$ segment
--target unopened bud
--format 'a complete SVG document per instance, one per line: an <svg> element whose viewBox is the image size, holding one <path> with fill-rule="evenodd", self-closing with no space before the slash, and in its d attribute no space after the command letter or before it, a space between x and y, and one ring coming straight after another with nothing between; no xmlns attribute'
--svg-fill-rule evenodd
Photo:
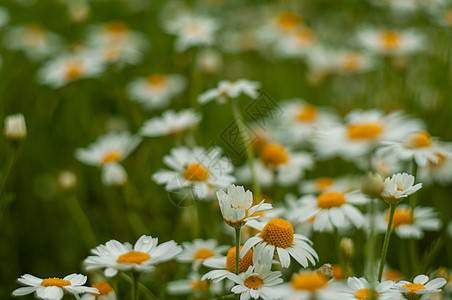
<svg viewBox="0 0 452 300"><path fill-rule="evenodd" d="M380 197L380 195L384 190L384 185L383 178L377 173L369 173L362 179L361 184L361 192L365 194L372 198L372 199Z"/></svg>
<svg viewBox="0 0 452 300"><path fill-rule="evenodd" d="M75 174L71 171L62 171L58 176L58 181L62 189L66 190L70 190L74 188L76 186L77 182L77 178Z"/></svg>
<svg viewBox="0 0 452 300"><path fill-rule="evenodd" d="M342 238L340 242L340 248L342 252L348 258L352 257L354 254L354 243L352 239L348 238Z"/></svg>
<svg viewBox="0 0 452 300"><path fill-rule="evenodd" d="M7 139L13 142L18 142L23 140L26 138L27 132L25 120L23 114L14 114L16 115L11 115L6 117L5 120L5 128L4 132Z"/></svg>
<svg viewBox="0 0 452 300"><path fill-rule="evenodd" d="M325 264L321 266L321 268L317 271L324 276L329 280L333 278L333 266L330 264Z"/></svg>
<svg viewBox="0 0 452 300"><path fill-rule="evenodd" d="M449 279L449 273L446 267L440 267L434 272L433 277L436 278L443 278L447 280Z"/></svg>

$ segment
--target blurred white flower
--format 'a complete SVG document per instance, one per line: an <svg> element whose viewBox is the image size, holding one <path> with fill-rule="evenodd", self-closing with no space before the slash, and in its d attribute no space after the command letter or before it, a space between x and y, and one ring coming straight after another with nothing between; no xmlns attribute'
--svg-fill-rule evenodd
<svg viewBox="0 0 452 300"><path fill-rule="evenodd" d="M167 286L167 290L169 294L174 295L181 295L192 294L196 296L201 296L204 294L209 293L209 295L215 295L219 294L223 292L223 285L216 283L212 283L208 284L207 280L203 280L199 274L195 272L192 272L188 275L188 279L183 279L169 282Z"/></svg>
<svg viewBox="0 0 452 300"><path fill-rule="evenodd" d="M434 154L437 158L436 162L429 162L424 166L419 166L418 171L418 176L419 180L426 184L428 183L437 182L441 184L447 184L452 182L452 152L449 145L446 146L434 151Z"/></svg>
<svg viewBox="0 0 452 300"><path fill-rule="evenodd" d="M329 287L328 283L328 279L318 271L300 271L300 272L293 274L289 282L282 285L278 289L282 299L310 300L314 297L318 299L330 299L326 293Z"/></svg>
<svg viewBox="0 0 452 300"><path fill-rule="evenodd" d="M371 285L365 278L349 277L347 281L347 287L337 286L334 292L335 292L336 297L340 297L340 299L349 300L372 299L371 292L372 294ZM374 299L383 300L389 300L402 299L401 294L393 289L395 283L389 280L380 283L376 281L373 293L375 297Z"/></svg>
<svg viewBox="0 0 452 300"><path fill-rule="evenodd" d="M412 54L422 51L426 42L426 38L415 30L387 30L373 29L367 28L369 29L361 29L357 34L358 42L367 50L371 52L387 55L405 55Z"/></svg>
<svg viewBox="0 0 452 300"><path fill-rule="evenodd" d="M195 270L199 269L199 267L205 263L208 258L214 259L222 256L222 253L226 251L230 246L218 246L217 240L213 239L206 240L198 239L194 239L193 242L186 242L182 243L183 251L177 256L177 261L185 263L193 263L192 267Z"/></svg>
<svg viewBox="0 0 452 300"><path fill-rule="evenodd" d="M186 109L177 112L173 110L168 110L164 112L161 117L155 117L146 121L145 122L140 130L140 135L144 136L153 137L163 136L170 135L177 135L186 131L193 129L201 120L201 115L192 109Z"/></svg>
<svg viewBox="0 0 452 300"><path fill-rule="evenodd" d="M218 83L217 88L213 88L208 90L204 92L198 96L198 102L202 104L208 103L213 100L217 100L218 103L226 103L228 99L237 98L243 94L253 99L255 99L259 94L260 83L256 81L252 81L245 79L239 79L235 81L231 81L223 80Z"/></svg>

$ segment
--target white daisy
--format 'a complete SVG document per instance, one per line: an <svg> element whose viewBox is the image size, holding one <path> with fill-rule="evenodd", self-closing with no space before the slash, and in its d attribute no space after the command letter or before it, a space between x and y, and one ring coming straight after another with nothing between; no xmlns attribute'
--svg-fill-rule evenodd
<svg viewBox="0 0 452 300"><path fill-rule="evenodd" d="M231 291L236 294L241 294L240 299L242 300L257 299L261 298L265 300L276 299L281 298L275 287L282 283L281 272L277 271L271 271L271 263L267 264L261 264L255 263L254 265L249 267L247 271L238 275L234 274L230 276L230 280L234 281L237 285L232 288Z"/></svg>
<svg viewBox="0 0 452 300"><path fill-rule="evenodd" d="M207 259L212 258L216 258L220 257L222 253L226 251L230 246L218 246L218 241L214 239L204 240L200 239L196 239L191 242L185 242L182 244L183 250L177 258L177 261L185 263L193 263L193 269L198 269Z"/></svg>
<svg viewBox="0 0 452 300"><path fill-rule="evenodd" d="M336 295L340 297L341 300L366 300L371 299L371 289L370 285L366 279L364 278L349 277L347 281L349 287L343 288L338 288ZM401 294L393 289L395 283L389 280L380 283L376 282L374 291L373 291L375 298L373 299L384 300L402 300Z"/></svg>
<svg viewBox="0 0 452 300"><path fill-rule="evenodd" d="M261 44L272 46L282 40L289 37L295 33L300 28L302 28L303 20L300 15L290 11L286 11L284 12L279 12L270 16L267 21L264 25L257 29L257 36Z"/></svg>
<svg viewBox="0 0 452 300"><path fill-rule="evenodd" d="M237 98L243 94L253 99L257 98L259 94L260 83L256 81L252 81L245 79L239 79L235 81L231 81L223 80L218 83L217 87L208 90L198 96L198 103L204 104L211 101L216 99L218 103L225 103L228 99Z"/></svg>
<svg viewBox="0 0 452 300"><path fill-rule="evenodd" d="M366 155L381 143L381 141L399 141L403 139L411 133L415 133L421 129L422 125L418 120L408 119L399 112L395 112L385 115L379 110L369 110L365 111L359 110L354 110L345 116L346 123L326 126L322 126L317 132L314 139L315 148L320 156L326 158L338 155L345 159L355 161L359 157Z"/></svg>
<svg viewBox="0 0 452 300"><path fill-rule="evenodd" d="M422 50L426 42L425 38L419 33L413 30L390 30L368 29L370 28L360 30L357 35L358 42L367 50L371 52L387 55L404 55L416 53Z"/></svg>
<svg viewBox="0 0 452 300"><path fill-rule="evenodd" d="M157 246L158 242L158 238L143 235L138 240L133 247L128 243L121 243L115 240L111 240L104 245L100 245L94 249L91 250L92 256L89 256L83 261L87 271L105 268L105 276L110 277L116 276L119 271L127 271L150 272L155 269L154 265L173 259L182 252L182 247L178 246L176 242L170 241L164 243Z"/></svg>
<svg viewBox="0 0 452 300"><path fill-rule="evenodd" d="M21 276L17 281L26 286L13 291L13 296L20 296L35 293L35 295L38 299L53 300L58 300L62 299L65 293L73 294L77 299L79 294L86 293L93 293L97 294L98 290L95 288L83 286L87 282L87 277L81 274L75 274L75 273L67 276L62 279L56 277L43 279L27 274Z"/></svg>
<svg viewBox="0 0 452 300"><path fill-rule="evenodd" d="M334 191L339 191L345 193L347 193L357 189L360 187L358 179L354 176L345 176L339 178L323 177L319 177L315 179L311 180L304 180L300 183L299 188L300 194L320 194L325 192Z"/></svg>
<svg viewBox="0 0 452 300"><path fill-rule="evenodd" d="M208 284L208 283L205 279L203 280L199 274L195 272L193 272L188 275L188 279L183 279L169 282L167 286L167 290L169 294L174 295L180 295L193 294L198 297L200 297L204 294L214 295L219 294L224 290L221 284L215 283Z"/></svg>
<svg viewBox="0 0 452 300"><path fill-rule="evenodd" d="M303 57L310 51L311 51L316 42L317 38L315 32L308 28L303 26L299 26L289 33L285 35L281 36L281 38L275 42L274 47L275 54L279 57L284 58L290 58Z"/></svg>
<svg viewBox="0 0 452 300"><path fill-rule="evenodd" d="M341 51L335 56L334 63L334 69L337 73L344 74L349 74L362 73L374 69L375 63L372 57L356 51Z"/></svg>
<svg viewBox="0 0 452 300"><path fill-rule="evenodd" d="M240 254L242 258L251 247L262 244L265 245L261 255L266 256L264 259L271 261L276 250L282 267L287 268L290 264L290 255L305 268L309 265L309 262L314 265L316 258L318 261L318 256L314 249L311 246L312 242L304 236L294 233L294 230L290 222L279 218L275 218L266 223L262 223L261 232L246 241Z"/></svg>
<svg viewBox="0 0 452 300"><path fill-rule="evenodd" d="M434 152L434 154L437 158L436 162L430 162L423 166L419 166L418 171L418 176L419 180L425 183L437 182L441 184L447 184L452 182L452 152L449 145L446 147L442 147Z"/></svg>
<svg viewBox="0 0 452 300"><path fill-rule="evenodd" d="M139 144L141 142L141 138L130 134L129 132L123 132L119 133L111 132L101 136L93 143L86 148L80 148L76 150L75 155L78 160L86 164L94 166L102 167L108 164L120 162L124 160Z"/></svg>
<svg viewBox="0 0 452 300"><path fill-rule="evenodd" d="M363 214L354 205L362 205L368 203L368 198L364 195L357 191L355 191L344 193L337 191L329 191L316 196L310 195L304 196L298 200L299 204L297 209L293 210L289 216L291 219L296 218L301 222L302 222L314 217L313 229L316 231L323 231L330 222L335 228L344 228L348 227L350 223L359 228L364 225L365 221Z"/></svg>
<svg viewBox="0 0 452 300"><path fill-rule="evenodd" d="M225 188L236 179L231 174L233 170L233 166L229 159L221 156L221 149L217 147L207 150L200 147L196 147L192 149L185 147L180 147L171 149L171 153L163 158L164 163L173 170L159 170L151 178L159 184L165 184L168 191L174 191L186 187L190 187L196 197L203 199L208 196L210 187L221 188Z"/></svg>
<svg viewBox="0 0 452 300"><path fill-rule="evenodd" d="M115 300L117 299L116 294L112 287L106 282L100 282L92 285L91 287L97 289L99 293L88 293L84 294L81 298L81 300Z"/></svg>
<svg viewBox="0 0 452 300"><path fill-rule="evenodd" d="M407 197L411 195L417 191L422 188L422 183L417 183L419 184L414 185L415 178L411 175L406 173L397 173L390 178L386 178L384 182L384 190L381 194L381 196L388 200L391 199L400 200Z"/></svg>
<svg viewBox="0 0 452 300"><path fill-rule="evenodd" d="M404 205L398 205L395 211L392 224L392 228L399 237L405 239L411 238L420 239L424 236L424 231L437 231L440 229L442 222L437 216L438 213L431 207L423 207L417 206L414 210L414 214L408 206ZM389 211L386 212L376 219L376 229L381 233L385 232L388 225Z"/></svg>
<svg viewBox="0 0 452 300"><path fill-rule="evenodd" d="M200 123L201 119L201 115L192 109L187 109L176 112L173 110L168 110L164 112L161 117L155 117L146 121L140 130L140 133L142 136L155 137L167 135L176 135L181 133L192 129Z"/></svg>
<svg viewBox="0 0 452 300"><path fill-rule="evenodd" d="M293 275L289 283L281 284L280 291L283 299L303 300L318 299L328 299L325 292L328 288L328 279L323 275L317 271L302 271Z"/></svg>
<svg viewBox="0 0 452 300"><path fill-rule="evenodd" d="M407 281L401 281L397 283L395 287L401 292L405 294L407 297L411 295L421 295L435 293L440 292L442 287L447 283L446 279L442 278L437 278L429 281L429 277L425 275L419 275L414 278L412 283Z"/></svg>
<svg viewBox="0 0 452 300"><path fill-rule="evenodd" d="M139 103L146 109L150 110L164 108L170 104L170 100L180 94L186 88L186 82L184 76L177 74L170 74L166 75L162 74L154 74L144 78L136 78L127 85L127 92L130 99Z"/></svg>

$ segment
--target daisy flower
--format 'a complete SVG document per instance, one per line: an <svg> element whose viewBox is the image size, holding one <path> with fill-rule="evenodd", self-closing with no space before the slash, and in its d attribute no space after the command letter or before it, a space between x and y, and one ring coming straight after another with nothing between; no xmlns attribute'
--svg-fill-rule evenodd
<svg viewBox="0 0 452 300"><path fill-rule="evenodd" d="M79 294L88 293L98 294L99 292L97 288L82 286L87 282L87 277L81 274L75 274L75 273L67 276L62 279L57 277L43 279L27 274L21 276L17 281L26 286L13 291L13 296L20 296L35 293L35 296L39 299L54 300L58 300L62 299L65 293L73 294L77 299Z"/></svg>
<svg viewBox="0 0 452 300"><path fill-rule="evenodd" d="M181 13L170 20L165 22L163 25L165 31L176 36L175 47L175 51L182 52L190 48L200 46L208 46L213 44L215 35L219 27L216 21L212 18L205 16L199 16L186 13Z"/></svg>
<svg viewBox="0 0 452 300"><path fill-rule="evenodd" d="M355 51L343 51L338 53L335 57L334 64L334 69L337 73L344 74L350 74L361 73L372 70L375 64L373 59L368 55Z"/></svg>
<svg viewBox="0 0 452 300"><path fill-rule="evenodd" d="M418 171L418 176L419 180L425 183L430 183L434 181L443 184L447 184L452 182L452 151L448 148L443 147L433 152L436 157L437 157L436 162L429 162L424 166L419 166Z"/></svg>
<svg viewBox="0 0 452 300"><path fill-rule="evenodd" d="M185 263L193 263L193 269L197 269L209 258L213 258L220 257L222 253L226 251L230 246L218 246L218 241L214 239L204 240L200 239L196 239L191 242L185 242L182 244L183 250L177 258L177 261Z"/></svg>
<svg viewBox="0 0 452 300"><path fill-rule="evenodd" d="M328 279L318 271L302 271L293 275L289 283L283 284L280 289L281 297L283 299L303 300L318 299L328 299L325 292L328 287Z"/></svg>
<svg viewBox="0 0 452 300"><path fill-rule="evenodd" d="M182 252L182 247L178 246L175 241L169 241L157 246L158 242L158 238L143 235L138 240L133 247L128 243L121 243L115 240L111 240L104 245L100 245L94 249L91 250L92 256L89 256L83 261L87 271L105 268L105 276L110 277L116 276L119 271L151 272L155 269L154 265L163 262L173 259Z"/></svg>
<svg viewBox="0 0 452 300"><path fill-rule="evenodd" d="M290 264L290 258L291 256L305 268L308 266L309 262L315 265L315 260L318 260L318 256L314 249L311 246L312 242L305 237L299 234L295 234L291 223L283 219L276 218L261 224L261 232L246 241L240 254L242 258L247 252L251 248L258 245L265 245L264 250L261 255L268 256L264 259L271 261L276 250L282 267L287 268Z"/></svg>
<svg viewBox="0 0 452 300"><path fill-rule="evenodd" d="M221 188L225 188L236 179L231 174L233 170L233 166L229 159L221 156L221 149L217 147L207 150L200 147L196 147L192 149L185 147L178 147L171 150L170 154L163 158L164 163L173 170L161 170L155 173L151 178L159 184L165 184L165 188L169 191L178 190L185 187L190 187L196 197L203 199L208 196L210 187Z"/></svg>
<svg viewBox="0 0 452 300"><path fill-rule="evenodd" d="M237 98L243 94L253 99L257 98L259 94L260 83L256 81L252 81L245 79L239 79L235 81L223 80L218 83L217 87L208 90L198 96L198 103L204 104L211 101L216 99L218 103L226 103L228 99Z"/></svg>
<svg viewBox="0 0 452 300"><path fill-rule="evenodd" d="M100 76L104 69L104 65L97 55L93 55L92 51L86 50L79 50L75 53L66 54L66 53L60 55L47 62L38 72L38 81L42 84L48 85L53 88L60 88L73 81L85 78L94 78Z"/></svg>
<svg viewBox="0 0 452 300"><path fill-rule="evenodd" d="M363 214L354 205L362 205L368 203L368 198L364 195L357 191L355 191L344 193L337 191L328 191L317 196L309 195L304 196L298 200L299 204L297 209L294 209L290 215L290 218L297 218L301 222L314 217L313 227L315 231L323 231L330 222L335 228L346 228L351 222L357 229L364 225L365 221Z"/></svg>
<svg viewBox="0 0 452 300"><path fill-rule="evenodd" d="M271 209L272 205L268 203L264 203L264 199L258 205L253 205L253 196L252 192L248 190L246 192L243 186L236 186L232 184L227 187L227 193L222 190L217 191L216 195L218 199L221 212L226 223L235 228L239 228L246 224L246 222L261 217L255 213Z"/></svg>
<svg viewBox="0 0 452 300"><path fill-rule="evenodd" d="M315 179L309 180L303 180L299 186L299 190L301 194L320 194L325 192L334 191L340 191L345 193L350 192L359 188L359 182L355 176L346 176L339 178L323 177L319 177Z"/></svg>
<svg viewBox="0 0 452 300"><path fill-rule="evenodd" d="M381 194L381 196L389 201L400 201L405 198L413 194L417 191L422 188L422 183L417 183L419 184L414 185L415 178L411 175L406 173L397 173L390 178L386 178L384 182L384 190Z"/></svg>
<svg viewBox="0 0 452 300"><path fill-rule="evenodd" d="M130 99L141 104L146 109L151 110L164 108L170 104L170 100L180 94L186 88L186 82L184 76L177 74L170 74L166 75L162 74L154 74L144 78L136 78L127 85L127 92Z"/></svg>
<svg viewBox="0 0 452 300"><path fill-rule="evenodd" d="M378 148L377 154L379 155L392 157L396 160L410 160L414 159L418 166L424 166L428 163L437 163L438 159L436 152L440 151L438 143L434 141L426 131L410 134L403 142L384 142L381 144L385 145L379 149Z"/></svg>
<svg viewBox="0 0 452 300"><path fill-rule="evenodd" d="M61 46L62 42L59 36L51 32L39 24L27 24L12 27L8 29L4 36L3 43L7 49L19 51L23 51L28 58L33 61L39 61L49 57L55 53Z"/></svg>
<svg viewBox="0 0 452 300"><path fill-rule="evenodd" d="M188 279L177 280L168 283L167 288L168 293L172 295L182 295L193 294L198 297L200 297L204 294L214 295L219 294L223 291L222 285L216 283L208 284L207 280L203 280L198 273L193 272L188 275Z"/></svg>
<svg viewBox="0 0 452 300"><path fill-rule="evenodd" d="M419 299L422 295L440 292L442 287L447 283L446 279L442 278L436 278L429 281L429 277L425 275L419 275L414 278L413 283L406 281L401 281L396 284L395 288L401 292L407 297L411 296L410 300L411 299Z"/></svg>
<svg viewBox="0 0 452 300"><path fill-rule="evenodd" d="M161 117L155 117L146 121L140 130L140 135L150 137L154 137L170 135L177 135L184 132L192 129L200 123L201 119L201 115L192 109L187 109L176 112L173 110L168 110L164 112Z"/></svg>
<svg viewBox="0 0 452 300"><path fill-rule="evenodd" d="M392 224L392 228L399 237L405 239L411 238L420 239L424 236L424 231L436 231L440 229L441 225L441 221L437 216L437 212L431 207L421 207L419 206L415 207L414 212L406 205L399 205L395 211ZM379 232L385 232L388 225L389 215L389 211L387 211L376 220L376 227Z"/></svg>
<svg viewBox="0 0 452 300"><path fill-rule="evenodd" d="M358 32L357 37L359 43L366 49L374 53L386 55L405 55L417 53L422 50L426 42L423 36L419 33L413 30L390 30L368 29L363 29Z"/></svg>
<svg viewBox="0 0 452 300"><path fill-rule="evenodd" d="M97 289L99 293L88 293L84 294L81 298L81 300L116 300L117 298L115 292L111 286L106 282L100 282L92 285L91 287Z"/></svg>
<svg viewBox="0 0 452 300"><path fill-rule="evenodd" d="M336 295L340 294L340 299L347 300L366 300L371 299L371 293L372 291L370 285L365 278L349 277L347 281L348 287L343 289L338 289ZM381 300L387 300L402 299L400 293L394 290L393 291L394 282L390 280L379 283L377 282L373 292L375 297L374 299Z"/></svg>
<svg viewBox="0 0 452 300"><path fill-rule="evenodd" d="M315 44L317 38L315 33L310 29L303 26L299 26L289 33L283 36L275 42L275 52L278 57L285 58L289 58L304 57L312 48Z"/></svg>
<svg viewBox="0 0 452 300"><path fill-rule="evenodd" d="M133 136L127 131L119 133L110 132L101 136L93 143L86 148L80 148L76 150L75 155L78 160L88 165L102 167L112 163L117 163L122 161L138 146L141 141L141 137Z"/></svg>
<svg viewBox="0 0 452 300"><path fill-rule="evenodd" d="M241 294L240 299L242 300L257 299L261 298L266 300L275 299L279 299L280 295L275 287L282 283L281 272L277 271L271 271L271 263L267 264L257 264L250 266L246 272L236 275L234 274L230 276L230 280L234 281L237 285L232 288L231 291L236 294Z"/></svg>
<svg viewBox="0 0 452 300"><path fill-rule="evenodd" d="M380 110L369 110L365 111L359 110L355 110L346 115L345 120L345 124L332 124L319 128L315 136L314 141L315 149L320 156L326 158L338 155L345 159L355 161L359 157L366 155L376 147L383 141L394 141L401 140L410 134L420 130L422 124L416 120L408 119L399 112L393 112L386 115Z"/></svg>
<svg viewBox="0 0 452 300"><path fill-rule="evenodd" d="M300 15L289 11L280 12L269 17L268 21L263 25L257 29L257 36L261 42L265 45L273 45L278 42L293 35L298 30L302 29L303 20Z"/></svg>

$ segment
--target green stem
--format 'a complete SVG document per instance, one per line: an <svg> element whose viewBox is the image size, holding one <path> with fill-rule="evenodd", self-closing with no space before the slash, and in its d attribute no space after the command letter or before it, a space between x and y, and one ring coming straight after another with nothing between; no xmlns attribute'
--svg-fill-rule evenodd
<svg viewBox="0 0 452 300"><path fill-rule="evenodd" d="M140 273L136 272L133 272L132 290L132 295L131 299L134 300L138 300L139 298L139 288L138 290L139 284L139 277Z"/></svg>
<svg viewBox="0 0 452 300"><path fill-rule="evenodd" d="M342 274L342 278L345 279L346 279L347 270L345 269L347 268L345 263L344 260L341 249L340 242L341 241L339 233L337 228L335 226L334 231L334 232L337 248L336 246L337 256L338 260L341 267Z"/></svg>
<svg viewBox="0 0 452 300"><path fill-rule="evenodd" d="M138 288L142 291L146 293L144 294L148 297L147 298L152 300L155 299L159 299L156 295L143 284L139 282L138 283ZM133 284L133 279L125 273L121 272L120 275L126 280L130 283Z"/></svg>
<svg viewBox="0 0 452 300"><path fill-rule="evenodd" d="M76 196L71 194L65 201L67 205L69 210L78 226L81 232L83 232L83 236L88 247L92 247L98 244L98 243L88 217L80 205Z"/></svg>
<svg viewBox="0 0 452 300"><path fill-rule="evenodd" d="M233 114L243 143L246 151L247 158L251 173L252 184L253 188L254 195L256 200L260 202L261 200L261 193L260 188L257 177L254 164L254 152L251 144L249 140L249 136L244 123L243 122L241 114L239 109L236 103L233 99L230 99Z"/></svg>
<svg viewBox="0 0 452 300"><path fill-rule="evenodd" d="M235 228L236 234L236 249L235 266L235 273L238 274L239 274L239 264L240 246L240 238L241 228Z"/></svg>
<svg viewBox="0 0 452 300"><path fill-rule="evenodd" d="M16 159L17 155L17 146L12 146L12 151L7 164L4 172L3 173L2 180L0 186L0 221L3 214L3 210L6 209L7 203L5 202L7 198L3 199L3 193L5 189L6 184L10 174L14 166Z"/></svg>
<svg viewBox="0 0 452 300"><path fill-rule="evenodd" d="M413 177L414 176L415 178L415 182L413 183L416 183L417 175L417 170L418 168L416 163L414 159L411 162L411 166L410 171ZM419 191L410 196L410 207L412 211L413 213L416 206L417 195Z"/></svg>
<svg viewBox="0 0 452 300"><path fill-rule="evenodd" d="M390 205L390 210L387 228L384 241L381 257L379 266L378 281L380 281L381 283L383 272L384 266L388 249L391 232L394 213L397 205L391 204Z"/></svg>
<svg viewBox="0 0 452 300"><path fill-rule="evenodd" d="M369 270L368 279L369 277L371 283L373 284L376 280L375 275L376 275L375 268L375 262L376 258L375 255L375 243L376 245L375 239L376 235L375 234L375 199L372 198L369 203L369 220L370 226L368 238L368 248L367 250L369 266Z"/></svg>

